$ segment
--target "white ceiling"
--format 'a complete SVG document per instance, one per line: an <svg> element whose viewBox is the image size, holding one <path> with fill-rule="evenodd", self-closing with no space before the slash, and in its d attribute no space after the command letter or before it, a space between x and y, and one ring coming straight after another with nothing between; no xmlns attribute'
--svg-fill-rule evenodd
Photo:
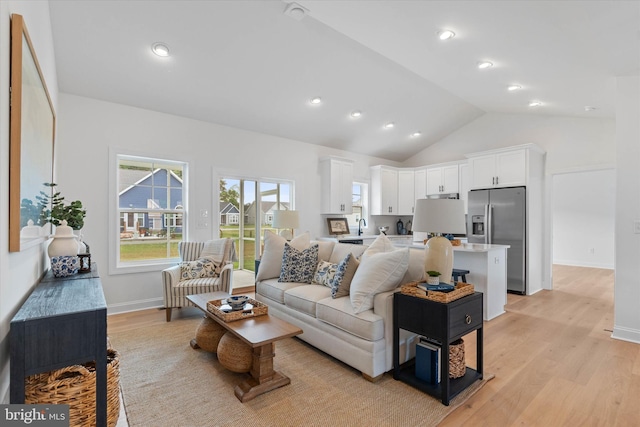
<svg viewBox="0 0 640 427"><path fill-rule="evenodd" d="M109 101L399 161L403 161L486 112L518 113L586 117L615 117L615 76L640 75L640 1L297 1L309 11L301 21L284 14L288 1L54 1L50 5L59 89L63 92ZM158 58L150 50L152 43L162 41L172 50L170 58ZM437 30L452 29L457 37L444 43L436 38ZM494 62L492 69L478 70L475 64L482 59ZM515 93L505 90L508 84L519 83L523 89ZM313 107L308 100L319 95L324 103ZM541 100L545 105L534 108L527 107L530 100ZM353 109L364 113L357 121L348 116ZM391 130L382 129L390 121L397 125ZM423 132L420 137L409 137L415 131ZM586 113L586 105L597 109Z"/></svg>

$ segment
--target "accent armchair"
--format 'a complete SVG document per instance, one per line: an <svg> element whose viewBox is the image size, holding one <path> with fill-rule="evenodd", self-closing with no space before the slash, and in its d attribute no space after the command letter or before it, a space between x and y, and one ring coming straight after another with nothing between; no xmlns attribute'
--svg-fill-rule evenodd
<svg viewBox="0 0 640 427"><path fill-rule="evenodd" d="M188 295L220 291L231 294L233 281L233 261L237 260L234 241L229 238L211 240L204 242L180 242L178 248L181 260L180 264L173 266L162 271L164 304L166 311L166 321L171 322L172 309L192 305L187 299Z"/></svg>

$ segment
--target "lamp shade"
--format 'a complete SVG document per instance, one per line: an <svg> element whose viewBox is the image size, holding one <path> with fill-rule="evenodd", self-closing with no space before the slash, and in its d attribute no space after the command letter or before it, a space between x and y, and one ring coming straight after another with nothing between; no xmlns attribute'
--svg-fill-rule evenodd
<svg viewBox="0 0 640 427"><path fill-rule="evenodd" d="M463 200L455 199L416 199L415 213L413 217L412 228L414 232L422 232L448 234L466 234L464 206Z"/></svg>
<svg viewBox="0 0 640 427"><path fill-rule="evenodd" d="M298 211L294 210L274 210L273 224L272 224L274 228L283 229L297 229L299 226L299 215Z"/></svg>

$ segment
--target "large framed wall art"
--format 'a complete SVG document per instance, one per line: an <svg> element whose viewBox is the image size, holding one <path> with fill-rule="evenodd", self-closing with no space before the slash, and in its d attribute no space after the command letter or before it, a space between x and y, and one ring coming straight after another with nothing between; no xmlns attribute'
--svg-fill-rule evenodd
<svg viewBox="0 0 640 427"><path fill-rule="evenodd" d="M42 207L37 198L41 191L49 192L53 189L42 184L53 182L53 160L56 116L48 90L24 21L21 15L11 14L11 74L10 125L9 224L9 251L13 252L20 251L44 241L51 232L50 224L41 223L40 218Z"/></svg>

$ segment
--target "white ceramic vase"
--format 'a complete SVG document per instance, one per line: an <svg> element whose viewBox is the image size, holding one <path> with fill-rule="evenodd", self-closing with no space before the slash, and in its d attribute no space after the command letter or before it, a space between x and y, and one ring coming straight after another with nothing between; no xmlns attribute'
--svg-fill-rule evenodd
<svg viewBox="0 0 640 427"><path fill-rule="evenodd" d="M67 221L63 220L60 225L56 227L56 231L53 237L53 239L48 248L48 254L50 258L65 256L76 256L78 253L78 243L71 227L67 226Z"/></svg>

